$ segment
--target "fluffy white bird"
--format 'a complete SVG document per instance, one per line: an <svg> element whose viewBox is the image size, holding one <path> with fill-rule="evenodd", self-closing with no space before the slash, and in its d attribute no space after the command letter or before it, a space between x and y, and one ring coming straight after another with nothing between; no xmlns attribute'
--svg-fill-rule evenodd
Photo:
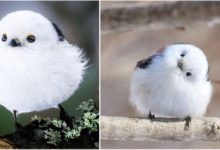
<svg viewBox="0 0 220 150"><path fill-rule="evenodd" d="M201 116L205 113L211 97L212 93L212 86L208 76L209 69L207 60L205 55L199 48L194 46L190 44L174 44L162 48L151 56L138 62L132 78L130 92L130 102L136 107L137 111L142 114L146 115L150 112L158 116L169 117L174 117L183 118L188 116L192 117Z"/></svg>
<svg viewBox="0 0 220 150"><path fill-rule="evenodd" d="M84 57L80 48L72 45L66 41L60 29L52 22L40 14L30 11L16 11L5 16L0 22L0 34L1 38L0 43L0 105L2 105L11 111L17 110L20 113L35 111L38 111L49 108L54 107L66 100L77 90L81 81L82 81L87 61Z"/></svg>

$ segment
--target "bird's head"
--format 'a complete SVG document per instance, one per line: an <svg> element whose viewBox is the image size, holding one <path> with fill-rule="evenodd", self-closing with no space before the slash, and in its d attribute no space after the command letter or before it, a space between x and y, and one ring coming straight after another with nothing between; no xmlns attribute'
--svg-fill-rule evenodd
<svg viewBox="0 0 220 150"><path fill-rule="evenodd" d="M17 48L21 48L34 49L32 50L39 49L45 49L54 45L56 42L65 40L62 34L62 33L58 27L53 23L43 16L37 13L30 11L17 11L9 14L4 17L0 22L0 45L13 49L13 50Z"/></svg>
<svg viewBox="0 0 220 150"><path fill-rule="evenodd" d="M208 63L206 57L202 51L197 47L193 45L189 44L175 44L167 46L161 52L166 66L177 74L181 76L180 77L189 81L194 81L207 80L208 82L208 72L209 68L208 67Z"/></svg>

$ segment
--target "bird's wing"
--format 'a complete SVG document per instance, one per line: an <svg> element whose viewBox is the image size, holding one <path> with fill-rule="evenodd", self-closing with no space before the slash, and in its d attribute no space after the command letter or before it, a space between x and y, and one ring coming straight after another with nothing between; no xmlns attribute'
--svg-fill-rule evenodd
<svg viewBox="0 0 220 150"><path fill-rule="evenodd" d="M210 81L209 75L210 69L209 65L208 68L206 78L207 81Z"/></svg>
<svg viewBox="0 0 220 150"><path fill-rule="evenodd" d="M136 67L137 68L145 69L149 67L152 63L152 60L156 57L160 55L165 51L166 47L167 46L164 46L162 47L155 52L155 54L147 58L141 60L137 62Z"/></svg>
<svg viewBox="0 0 220 150"><path fill-rule="evenodd" d="M156 54L154 55L153 55L147 58L141 60L137 62L136 67L137 68L145 69L149 67L149 65L151 65L153 58L157 56Z"/></svg>

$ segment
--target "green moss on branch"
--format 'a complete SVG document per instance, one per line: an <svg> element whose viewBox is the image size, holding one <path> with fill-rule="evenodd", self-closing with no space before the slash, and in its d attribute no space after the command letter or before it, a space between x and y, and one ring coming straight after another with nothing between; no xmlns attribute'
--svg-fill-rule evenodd
<svg viewBox="0 0 220 150"><path fill-rule="evenodd" d="M99 127L99 116L98 111L93 100L89 99L88 101L84 101L78 106L77 111L81 112L79 117L71 117L73 126L68 126L66 122L63 120L51 118L42 118L38 116L31 117L31 123L24 127L21 132L12 133L12 134L4 136L5 137L0 137L0 139L6 139L14 144L18 148L98 148L99 135L98 131Z"/></svg>

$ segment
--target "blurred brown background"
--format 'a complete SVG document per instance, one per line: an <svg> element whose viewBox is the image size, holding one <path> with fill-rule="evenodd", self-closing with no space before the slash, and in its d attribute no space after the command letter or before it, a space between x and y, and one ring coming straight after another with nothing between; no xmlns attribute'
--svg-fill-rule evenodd
<svg viewBox="0 0 220 150"><path fill-rule="evenodd" d="M128 103L130 80L137 61L146 57L150 56L153 51L165 45L175 43L190 43L195 45L203 50L207 57L211 68L210 77L213 82L214 91L212 99L207 111L206 116L220 117L220 84L215 83L220 80L220 19L218 18L220 15L220 2L189 2L102 2L101 5L102 18L101 27L101 115L110 116L118 116L141 117ZM102 140L101 144L102 148L220 148L220 142L193 141L183 142L179 141L175 142L151 141L144 142L134 141L116 141ZM149 7L149 11L145 9Z"/></svg>

